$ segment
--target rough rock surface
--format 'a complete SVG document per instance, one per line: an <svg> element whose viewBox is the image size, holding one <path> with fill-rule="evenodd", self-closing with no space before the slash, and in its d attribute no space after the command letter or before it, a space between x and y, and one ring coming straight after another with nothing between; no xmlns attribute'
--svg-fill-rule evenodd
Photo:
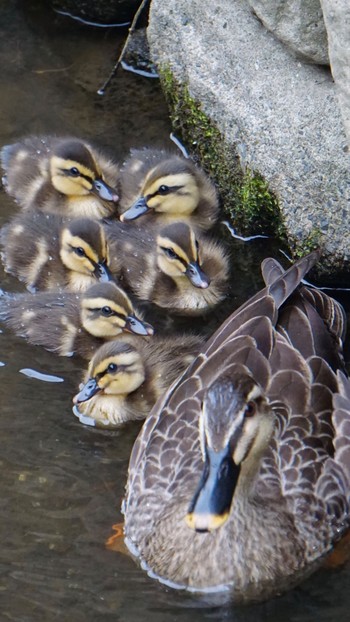
<svg viewBox="0 0 350 622"><path fill-rule="evenodd" d="M247 0L259 18L272 33L282 41L311 62L322 64L329 64L327 39L327 34L323 18L320 0Z"/></svg>
<svg viewBox="0 0 350 622"><path fill-rule="evenodd" d="M336 84L339 102L349 143L350 143L350 5L349 0L321 0L326 25L328 34L329 50L332 72Z"/></svg>
<svg viewBox="0 0 350 622"><path fill-rule="evenodd" d="M148 37L152 54L159 68L169 67L177 81L188 85L190 95L202 104L202 108L223 134L226 141L239 156L242 167L257 171L267 180L270 188L277 196L290 241L305 251L309 239L316 233L322 232L326 267L350 267L350 196L348 147L332 78L329 70L315 65L303 64L255 18L245 0L218 0L214 3L193 0L152 0Z"/></svg>

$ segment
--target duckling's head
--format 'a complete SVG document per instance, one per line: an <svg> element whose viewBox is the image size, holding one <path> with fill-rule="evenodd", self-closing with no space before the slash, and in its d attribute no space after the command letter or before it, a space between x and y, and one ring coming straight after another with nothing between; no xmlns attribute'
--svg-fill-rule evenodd
<svg viewBox="0 0 350 622"><path fill-rule="evenodd" d="M187 277L194 287L203 288L207 288L211 281L201 268L199 245L193 230L188 224L181 222L176 222L162 228L157 237L157 263L160 270L166 275L175 279L179 277Z"/></svg>
<svg viewBox="0 0 350 622"><path fill-rule="evenodd" d="M211 531L220 527L228 519L234 493L243 465L246 467L246 474L250 473L249 481L257 468L260 457L266 448L273 432L274 418L266 398L261 388L243 366L237 366L237 370L232 375L220 377L211 384L204 394L200 419L200 435L202 451L205 464L201 480L190 505L186 519L188 526L198 531Z"/></svg>
<svg viewBox="0 0 350 622"><path fill-rule="evenodd" d="M57 191L69 197L82 196L93 194L97 196L104 201L117 202L119 198L115 189L109 186L103 179L102 173L92 154L88 148L82 141L76 139L74 140L65 140L59 141L50 159L50 172L52 184Z"/></svg>
<svg viewBox="0 0 350 622"><path fill-rule="evenodd" d="M121 340L117 340L105 344L98 349L91 360L83 386L80 391L73 399L73 404L78 404L89 400L96 395L126 395L138 389L145 380L145 368L141 355L135 347Z"/></svg>
<svg viewBox="0 0 350 622"><path fill-rule="evenodd" d="M172 156L160 163L149 172L142 187L139 197L133 205L120 216L121 221L132 220L151 210L161 213L175 215L180 218L189 215L196 209L201 198L202 186L202 178L192 161L175 156Z"/></svg>
<svg viewBox="0 0 350 622"><path fill-rule="evenodd" d="M99 223L93 220L85 218L75 219L63 226L60 236L60 257L63 264L68 270L82 274L96 277L100 281L106 281L110 280L110 274L108 269L109 259L109 252L103 228Z"/></svg>
<svg viewBox="0 0 350 622"><path fill-rule="evenodd" d="M85 330L96 337L107 339L111 339L117 336L123 332L133 333L139 335L152 335L154 331L153 327L149 324L141 320L136 314L132 304L126 293L113 282L99 283L90 287L81 298L80 311L82 324Z"/></svg>

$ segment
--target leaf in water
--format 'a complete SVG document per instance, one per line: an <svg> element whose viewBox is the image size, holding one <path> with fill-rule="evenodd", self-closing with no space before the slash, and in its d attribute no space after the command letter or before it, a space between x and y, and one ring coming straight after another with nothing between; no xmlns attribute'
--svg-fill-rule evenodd
<svg viewBox="0 0 350 622"><path fill-rule="evenodd" d="M64 382L64 379L60 377L52 375L42 373L32 369L28 368L25 368L18 371L28 377L37 379L38 380L46 382Z"/></svg>

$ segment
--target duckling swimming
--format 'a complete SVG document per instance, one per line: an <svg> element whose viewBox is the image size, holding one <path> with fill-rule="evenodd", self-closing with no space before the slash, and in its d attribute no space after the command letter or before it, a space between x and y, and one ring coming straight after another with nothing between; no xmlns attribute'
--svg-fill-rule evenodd
<svg viewBox="0 0 350 622"><path fill-rule="evenodd" d="M166 151L145 148L132 150L130 157L124 164L122 169L121 180L120 221L129 222L142 216L144 222L153 225L157 224L163 225L180 220L186 222L197 229L205 231L213 227L219 216L218 198L214 185L200 168L191 160Z"/></svg>
<svg viewBox="0 0 350 622"><path fill-rule="evenodd" d="M119 223L111 223L106 225L105 229L110 248L112 266L115 261L119 262L118 279L140 299L150 301L174 314L195 315L204 313L220 302L225 297L228 286L229 262L223 246L218 242L195 233L191 226L183 222L174 222L156 231L152 228L144 227L142 232L133 228L125 230L127 226ZM117 266L112 270L118 272Z"/></svg>
<svg viewBox="0 0 350 622"><path fill-rule="evenodd" d="M4 146L0 154L2 167L4 171L4 186L8 194L12 196L23 209L33 209L73 217L88 217L97 219L109 216L115 212L115 207L118 200L118 194L115 188L118 182L119 174L118 167L98 149L79 139L66 137L62 138L50 136L42 137L30 136L17 143Z"/></svg>
<svg viewBox="0 0 350 622"><path fill-rule="evenodd" d="M26 284L27 288L31 291L37 290L66 288L72 291L80 291L85 289L96 282L110 280L110 274L108 269L109 253L103 227L96 221L87 218L75 219L68 221L55 214L46 214L42 212L35 212L31 210L20 214L0 230L0 244L3 250L2 257L5 271L15 276Z"/></svg>
<svg viewBox="0 0 350 622"><path fill-rule="evenodd" d="M94 352L107 340L113 340L127 333L136 336L140 335L145 337L153 335L153 327L142 320L139 313L134 308L129 298L124 291L112 282L95 284L81 294L65 292L40 292L36 294L21 294L13 295L7 294L0 296L0 319L19 336L24 337L29 343L41 346L61 356L69 356L76 355L90 359Z"/></svg>
<svg viewBox="0 0 350 622"><path fill-rule="evenodd" d="M203 342L202 338L191 335L175 336L170 339L155 336L148 342L135 340L131 343L122 338L103 345L93 356L80 391L73 399L75 405L73 411L82 423L99 427L116 427L122 423L133 420L145 418L158 398L187 368L198 352Z"/></svg>

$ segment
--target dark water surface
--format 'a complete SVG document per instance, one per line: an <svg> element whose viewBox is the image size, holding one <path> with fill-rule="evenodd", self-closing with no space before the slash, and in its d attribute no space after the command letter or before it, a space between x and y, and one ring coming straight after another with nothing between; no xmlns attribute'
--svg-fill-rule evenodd
<svg viewBox="0 0 350 622"><path fill-rule="evenodd" d="M238 622L323 621L348 620L350 608L350 566L334 572L321 571L297 589L282 597L263 605L239 608L202 600L172 591L149 579L130 557L107 549L104 543L112 532L112 524L123 520L119 509L124 490L129 454L140 425L133 424L114 432L101 431L83 427L71 413L71 401L81 377L80 364L28 345L4 330L0 337L0 393L1 399L0 428L0 542L0 621L131 622L141 620L146 622L234 620ZM92 139L105 146L121 160L131 146L169 145L170 125L158 82L121 71L104 98L97 96L96 91L107 76L122 40L119 30L86 28L56 15L39 2L9 0L0 7L0 145L8 143L27 133L69 133ZM258 268L261 258L269 254L269 243L263 241L246 244L236 241L232 243L233 267L231 309L256 290L261 284ZM17 207L1 191L0 224L5 223ZM64 382L50 383L26 376L20 371L28 368L59 377ZM22 289L16 281L1 273L1 288L13 291Z"/></svg>

